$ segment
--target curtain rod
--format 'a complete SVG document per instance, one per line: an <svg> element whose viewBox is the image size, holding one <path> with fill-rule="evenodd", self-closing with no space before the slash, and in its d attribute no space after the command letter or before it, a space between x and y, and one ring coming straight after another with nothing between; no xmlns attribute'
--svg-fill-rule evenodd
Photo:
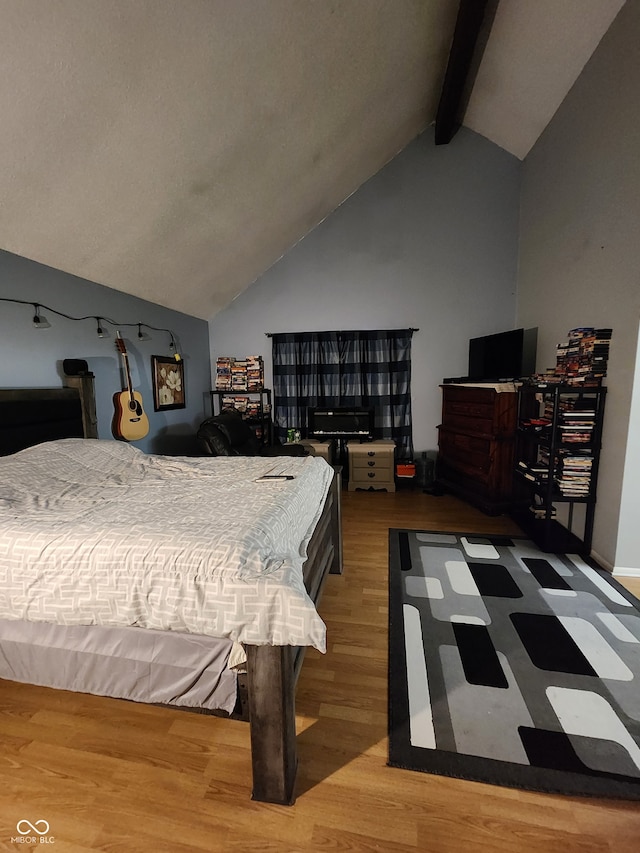
<svg viewBox="0 0 640 853"><path fill-rule="evenodd" d="M309 332L303 333L286 333L288 332L273 333L265 332L264 335L270 338L277 334L309 334ZM337 334L341 334L345 333L345 330L331 330L331 332ZM409 327L407 331L416 332L420 331L419 328ZM359 331L378 331L376 330L356 330ZM317 332L317 334L324 334L328 332ZM388 330L391 331L397 331L395 330Z"/></svg>

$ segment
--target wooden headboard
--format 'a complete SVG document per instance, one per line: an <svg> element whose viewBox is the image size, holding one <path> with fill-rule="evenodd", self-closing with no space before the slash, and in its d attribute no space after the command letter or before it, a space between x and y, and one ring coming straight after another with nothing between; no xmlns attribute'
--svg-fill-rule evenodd
<svg viewBox="0 0 640 853"><path fill-rule="evenodd" d="M37 389L0 389L0 455L7 455L47 440L76 437L97 438L97 430L93 384L93 375L80 377L70 377L66 379L72 387Z"/></svg>

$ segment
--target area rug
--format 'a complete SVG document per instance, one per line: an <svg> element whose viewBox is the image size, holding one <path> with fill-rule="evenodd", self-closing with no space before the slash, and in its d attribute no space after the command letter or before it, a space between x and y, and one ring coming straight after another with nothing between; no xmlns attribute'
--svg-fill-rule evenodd
<svg viewBox="0 0 640 853"><path fill-rule="evenodd" d="M565 794L640 799L640 602L586 557L541 553L529 539L394 529L390 531L389 684L389 766L520 788Z"/></svg>

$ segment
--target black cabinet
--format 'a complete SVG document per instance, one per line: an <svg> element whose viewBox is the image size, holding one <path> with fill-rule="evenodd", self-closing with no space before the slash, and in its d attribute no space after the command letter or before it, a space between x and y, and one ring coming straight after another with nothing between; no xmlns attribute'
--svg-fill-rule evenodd
<svg viewBox="0 0 640 853"><path fill-rule="evenodd" d="M590 554L596 503L598 474L606 391L604 387L585 388L562 385L525 385L519 389L514 480L514 519L543 551Z"/></svg>
<svg viewBox="0 0 640 853"><path fill-rule="evenodd" d="M272 444L271 395L271 389L262 389L258 391L244 391L237 393L227 391L211 390L211 397L212 415L217 415L224 409L233 409L242 414L243 419L250 425L259 440L266 445Z"/></svg>

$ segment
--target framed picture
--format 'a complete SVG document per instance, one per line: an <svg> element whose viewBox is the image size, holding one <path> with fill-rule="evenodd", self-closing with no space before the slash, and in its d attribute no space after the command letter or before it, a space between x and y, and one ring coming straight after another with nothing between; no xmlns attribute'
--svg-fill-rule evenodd
<svg viewBox="0 0 640 853"><path fill-rule="evenodd" d="M186 407L184 381L184 365L182 361L178 362L171 356L151 355L152 367L152 380L155 412Z"/></svg>

